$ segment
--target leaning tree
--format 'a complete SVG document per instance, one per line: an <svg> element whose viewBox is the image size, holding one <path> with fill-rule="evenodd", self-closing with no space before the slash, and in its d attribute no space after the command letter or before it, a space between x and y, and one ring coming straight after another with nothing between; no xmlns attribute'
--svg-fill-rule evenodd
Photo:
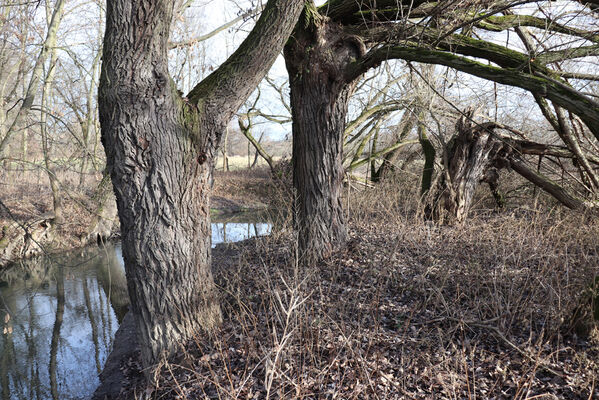
<svg viewBox="0 0 599 400"><path fill-rule="evenodd" d="M570 19L566 22L553 20L551 14L533 15L521 6L531 4L543 9L564 4L581 13L585 8L590 13L599 9L599 1L565 1L557 2L492 0L457 0L440 2L423 0L392 0L353 2L342 0L332 0L319 7L308 2L284 51L290 82L293 123L293 150L294 186L298 195L296 215L300 251L306 262L320 260L347 240L347 231L340 199L344 172L342 165L342 143L349 98L359 77L369 70L390 59L395 59L441 65L478 77L529 91L543 103L548 101L575 116L594 140L599 139L599 102L570 83L568 79L598 80L597 76L568 71L562 61L599 55L598 33L580 27L580 19L595 17L590 15ZM533 47L524 52L509 46L497 44L476 31L493 32L515 31L526 40L526 28L541 30L550 35L569 38L554 48L543 48L544 43L532 34Z"/></svg>
<svg viewBox="0 0 599 400"><path fill-rule="evenodd" d="M99 92L99 102L102 139L115 192L121 224L123 250L131 307L139 334L143 365L150 366L174 352L179 345L195 335L212 331L221 322L221 313L211 271L209 198L214 160L221 136L229 120L267 72L293 29L303 5L302 0L270 0L253 29L237 50L214 72L194 87L186 97L181 97L169 75L167 58L169 30L173 13L173 2L165 0L108 0L106 12L106 29L103 48L103 60Z"/></svg>

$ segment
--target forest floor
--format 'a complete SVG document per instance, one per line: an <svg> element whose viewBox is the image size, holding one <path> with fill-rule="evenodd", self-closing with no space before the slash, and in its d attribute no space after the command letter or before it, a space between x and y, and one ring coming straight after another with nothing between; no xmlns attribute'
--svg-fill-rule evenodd
<svg viewBox="0 0 599 400"><path fill-rule="evenodd" d="M267 208L268 199L272 192L272 182L269 171L265 168L261 168L252 171L242 170L228 172L214 171L214 181L213 190L211 198L211 212L214 214L262 210Z"/></svg>
<svg viewBox="0 0 599 400"><path fill-rule="evenodd" d="M222 295L224 323L213 337L200 337L182 346L176 360L161 366L157 386L139 386L140 368L135 356L123 361L121 367L127 379L120 398L184 399L261 399L270 398L293 399L599 399L599 331L592 318L591 284L599 272L599 223L586 217L557 209L544 213L524 208L501 212L477 212L464 226L442 226L422 221L414 211L384 187L352 195L348 210L351 239L347 247L317 265L298 266L293 236L284 224L270 236L217 247L213 253L213 270Z"/></svg>

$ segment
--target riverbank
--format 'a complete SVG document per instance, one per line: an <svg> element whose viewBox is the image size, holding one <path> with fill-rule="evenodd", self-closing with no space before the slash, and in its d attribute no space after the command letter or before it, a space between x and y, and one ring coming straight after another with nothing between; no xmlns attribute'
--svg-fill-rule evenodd
<svg viewBox="0 0 599 400"><path fill-rule="evenodd" d="M374 193L350 207L351 224L349 246L318 265L300 269L295 262L293 237L284 232L214 249L213 270L220 289L225 321L214 337L200 337L182 346L177 359L161 367L157 386L141 386L139 364L134 358L127 361L124 389L118 398L163 398L288 398L378 398L391 399L484 398L511 399L518 398L583 399L599 397L599 332L593 320L588 286L599 272L598 224L573 214L548 215L523 211L492 215L477 215L463 227L439 226L425 222L391 205L383 195Z"/></svg>
<svg viewBox="0 0 599 400"><path fill-rule="evenodd" d="M52 194L44 183L26 182L7 186L0 199L0 268L19 259L28 258L38 255L67 251L85 246L98 240L98 236L92 233L98 207L95 201L93 189L97 184L84 188L64 188L68 195L63 198L64 220L57 222L52 211ZM261 211L267 209L272 190L272 185L269 173L265 168L250 171L216 172L210 211L214 215ZM105 240L119 235L118 219L114 211L107 219L108 228L101 239Z"/></svg>

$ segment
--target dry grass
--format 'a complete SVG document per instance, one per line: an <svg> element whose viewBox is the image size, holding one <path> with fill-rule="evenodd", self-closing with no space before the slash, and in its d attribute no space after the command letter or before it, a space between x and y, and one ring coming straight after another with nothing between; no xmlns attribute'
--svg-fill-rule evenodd
<svg viewBox="0 0 599 400"><path fill-rule="evenodd" d="M260 168L249 170L240 170L227 172L217 171L214 172L213 196L219 196L237 198L244 198L251 197L257 200L261 200L267 197L269 192L268 188L270 184L270 174L268 168Z"/></svg>
<svg viewBox="0 0 599 400"><path fill-rule="evenodd" d="M534 399L590 399L599 397L599 335L588 313L574 324L572 315L590 304L583 294L599 271L598 238L599 223L587 217L555 210L551 214L521 209L500 213L479 212L464 226L440 226L420 221L413 191L396 191L397 183L366 191L350 190L351 240L347 248L320 264L303 270L297 267L292 234L283 229L273 236L217 249L214 253L215 276L222 289L226 319L220 331L212 338L200 337L182 349L178 362L164 365L158 386L138 398L301 399L332 398L347 399ZM133 388L126 394L139 393L140 388Z"/></svg>

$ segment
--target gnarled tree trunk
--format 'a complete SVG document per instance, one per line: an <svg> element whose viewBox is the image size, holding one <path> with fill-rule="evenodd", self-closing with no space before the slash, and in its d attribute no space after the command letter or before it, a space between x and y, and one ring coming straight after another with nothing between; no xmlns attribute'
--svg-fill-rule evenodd
<svg viewBox="0 0 599 400"><path fill-rule="evenodd" d="M308 5L284 51L290 81L293 128L293 179L297 197L295 214L296 226L298 232L300 256L305 263L317 261L345 243L348 236L341 200L343 179L342 152L346 116L349 98L353 92L354 84L345 79L344 71L348 64L365 53L364 46L358 38L345 32L341 26L319 15ZM305 26L306 18L311 21Z"/></svg>
<svg viewBox="0 0 599 400"><path fill-rule="evenodd" d="M444 173L439 182L437 190L437 206L444 209L449 220L460 223L466 219L470 210L473 197L478 184L485 178L485 172L494 165L499 158L499 153L505 150L503 143L493 136L492 131L482 126L474 125L472 119L473 113L469 112L459 120L456 126L457 133L448 144L443 155Z"/></svg>
<svg viewBox="0 0 599 400"><path fill-rule="evenodd" d="M523 158L523 154L542 155L550 155L558 157L576 158L576 154L563 147L532 142L503 135L493 131L500 126L491 122L476 124L472 122L472 113L470 112L459 120L456 126L457 132L448 145L444 152L445 171L439 182L435 204L436 218L442 217L441 207L452 221L460 223L464 221L470 209L475 190L480 182L487 182L498 206L502 208L505 202L498 188L499 170L503 168L510 168L536 186L545 191L569 209L588 210L597 209L597 204L591 201L579 199L554 182L529 168Z"/></svg>
<svg viewBox="0 0 599 400"><path fill-rule="evenodd" d="M116 197L121 227L127 281L131 305L139 335L143 363L150 377L152 372L149 367L175 352L177 348L196 335L212 331L221 322L221 313L211 270L211 240L209 204L213 165L221 135L228 121L267 72L291 32L303 5L301 0L270 0L255 27L238 49L226 62L192 90L186 98L181 98L168 74L167 44L174 3L166 0L110 0L107 4L107 20L103 51L103 62L99 93L99 104L102 137Z"/></svg>

